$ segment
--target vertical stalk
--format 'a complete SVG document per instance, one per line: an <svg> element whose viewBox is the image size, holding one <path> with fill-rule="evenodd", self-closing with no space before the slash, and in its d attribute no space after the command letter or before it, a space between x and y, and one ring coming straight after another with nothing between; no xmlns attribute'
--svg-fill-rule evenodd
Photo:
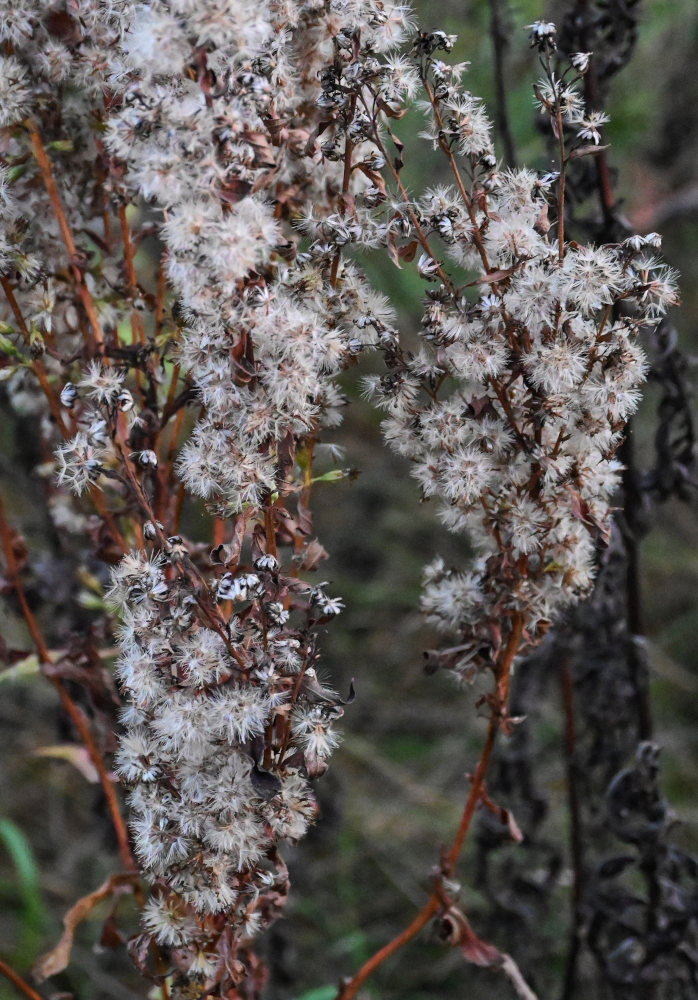
<svg viewBox="0 0 698 1000"><path fill-rule="evenodd" d="M70 269L73 275L79 295L91 326L94 340L98 350L103 351L104 340L96 309L84 281L84 277L78 265L79 257L55 181L49 159L36 126L30 120L27 125L35 158L40 170L48 196L69 256Z"/></svg>
<svg viewBox="0 0 698 1000"><path fill-rule="evenodd" d="M574 709L574 693L572 676L569 664L569 657L564 657L560 669L560 680L565 723L564 748L566 767L567 796L570 821L570 847L574 881L571 903L569 940L564 977L562 1000L572 1000L575 991L577 962L579 951L581 928L581 914L583 867L583 853L581 820L577 781L576 740Z"/></svg>
<svg viewBox="0 0 698 1000"><path fill-rule="evenodd" d="M506 7L506 0L489 0L490 20L490 35L493 53L496 114L496 125L504 148L506 165L513 168L516 163L516 157L514 143L510 125L507 103L505 73L505 55L509 42L502 14L502 6Z"/></svg>
<svg viewBox="0 0 698 1000"><path fill-rule="evenodd" d="M463 847L475 810L484 792L486 776L501 723L506 717L508 695L512 664L521 644L524 623L522 616L517 614L512 620L511 633L495 667L495 690L492 698L490 718L484 745L471 780L471 785L458 828L448 851L443 858L433 891L425 904L410 924L399 934L367 960L354 976L343 985L337 995L336 1000L352 1000L362 985L384 961L411 941L439 910L442 904L442 878L451 876Z"/></svg>
<svg viewBox="0 0 698 1000"><path fill-rule="evenodd" d="M19 576L19 570L12 545L12 539L9 527L5 518L3 504L0 496L0 533L5 559L7 574L18 600L26 624L37 651L40 663L45 675L58 693L62 706L71 720L98 773L100 782L106 798L123 863L130 872L136 870L130 851L127 829L121 814L114 786L109 777L102 757L82 712L69 696L60 679L44 669L51 666L53 661L37 622L28 604Z"/></svg>

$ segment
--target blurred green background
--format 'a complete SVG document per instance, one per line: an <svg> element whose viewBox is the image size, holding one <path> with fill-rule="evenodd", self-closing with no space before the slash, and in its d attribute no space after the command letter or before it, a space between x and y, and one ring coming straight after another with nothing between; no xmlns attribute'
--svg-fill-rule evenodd
<svg viewBox="0 0 698 1000"><path fill-rule="evenodd" d="M429 505L420 504L407 468L382 446L378 415L361 400L356 369L344 376L345 389L354 402L336 439L346 450L346 463L362 470L357 480L318 486L312 499L316 532L332 557L320 570L348 607L324 641L324 677L344 692L355 677L358 697L343 719L344 742L318 789L323 814L318 825L297 849L287 850L293 887L286 920L273 929L265 949L272 973L268 1000L332 1000L331 987L404 926L423 902L440 845L452 837L467 789L464 773L474 764L485 726L474 707L479 688L459 693L445 675L425 676L421 651L434 641L418 615L421 569L439 551L455 562L468 559L467 543L441 530ZM25 976L34 958L58 938L61 915L81 893L95 888L117 865L99 793L68 761L37 756L37 749L65 741L53 692L35 676L0 683L0 952ZM683 309L674 317L686 355L698 354L698 5L695 0L643 0L637 53L613 83L608 151L626 216L642 231L661 229L667 261L682 272ZM663 788L680 822L675 838L690 850L698 850L698 665L698 509L672 500L657 512L657 524L642 545L642 582L650 655L652 700L662 757ZM457 1000L512 996L509 985L486 971L477 970L424 935L375 974L361 995L372 1000ZM524 25L543 15L557 21L568 4L513 0L505 6L511 42L507 57L510 114L519 163L547 169L542 139L536 131L531 86L537 73ZM80 999L146 997L149 988L132 973L121 951L96 946L107 904L78 930L71 969L43 993L71 990ZM418 3L421 25L459 33L454 59L471 61L469 86L493 107L492 54L487 1ZM30 544L40 553L44 534L38 484L13 472L25 443L22 428L7 418L0 423L3 488ZM560 717L555 695L543 710L538 737L549 750L550 767L541 779L564 838L565 826ZM420 288L411 267L398 271L382 258L369 262L373 282L399 303L403 328L414 331L421 315ZM416 193L439 179L441 166L422 142L405 152L407 184ZM656 396L649 390L634 429L640 463L650 458ZM476 909L484 902L468 887L471 861L462 866L465 905ZM21 629L8 612L2 631L9 645L21 643ZM555 913L548 931L564 946L565 922ZM561 912L565 912L569 868L560 877ZM597 996L591 977L579 1000ZM0 1000L17 995L0 979ZM561 961L553 949L547 959L553 973Z"/></svg>

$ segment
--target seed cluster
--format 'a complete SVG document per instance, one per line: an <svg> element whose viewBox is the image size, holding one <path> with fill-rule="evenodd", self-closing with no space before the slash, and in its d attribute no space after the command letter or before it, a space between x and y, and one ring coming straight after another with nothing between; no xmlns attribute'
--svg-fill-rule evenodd
<svg viewBox="0 0 698 1000"><path fill-rule="evenodd" d="M337 456L321 435L339 425L345 400L336 379L367 348L380 352L385 366L364 387L385 414L385 441L409 460L422 492L452 531L467 532L479 554L468 572L436 560L427 568L422 609L458 643L438 658L463 681L494 665L504 643L536 644L563 608L587 593L593 581L595 545L607 534L624 424L637 406L646 367L637 334L677 301L675 274L658 259L656 233L600 248L570 242L564 232L564 175L570 157L594 154L606 119L585 107L580 85L590 54L577 52L564 72L556 64L554 26L540 21L530 28L544 71L535 96L560 143L558 171L499 170L485 107L462 83L466 67L446 62L456 39L440 31L415 34L408 7L386 0L78 0L62 5L0 0L0 244L2 377L17 413L39 417L46 451L56 457L49 501L56 526L114 565L105 603L119 619L116 674L125 702L116 768L128 791L134 849L153 890L144 912L144 956L153 941L176 971L171 994L257 995L264 979L249 942L279 914L289 886L278 844L300 838L317 812L310 783L326 770L345 702L317 678L318 634L344 609L341 599L304 579L327 554L313 535L307 497L313 481L342 479L339 468L316 476L313 463ZM360 264L368 250L415 270L426 289L419 350L407 351L391 302L370 287ZM419 93L427 119L421 137L446 163L453 180L412 196L401 180L405 147L392 125ZM184 492L206 505L214 520L214 550L179 535ZM84 496L88 493L102 520L95 529ZM160 261L154 278L142 246Z"/></svg>

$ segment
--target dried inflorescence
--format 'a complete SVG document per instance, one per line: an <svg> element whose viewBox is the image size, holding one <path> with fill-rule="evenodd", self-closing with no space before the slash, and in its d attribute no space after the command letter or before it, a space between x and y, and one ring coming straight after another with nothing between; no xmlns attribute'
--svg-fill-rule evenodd
<svg viewBox="0 0 698 1000"><path fill-rule="evenodd" d="M253 572L219 577L216 601L233 609L222 621L208 608L207 625L201 619L201 593L184 574L168 580L167 567L182 557L171 538L165 553L156 546L148 555L136 552L125 557L115 571L107 599L121 617L117 676L129 703L121 718L126 727L117 757L117 771L132 788L129 797L134 844L142 869L161 888L146 910L146 925L161 946L178 946L188 972L210 978L218 970L221 954L212 915L225 914L226 935L250 939L275 916L286 895L286 871L275 851L279 840L297 840L304 834L316 808L308 780L322 774L338 741L332 723L343 714L341 699L317 680L312 630L340 610L322 591L281 575L278 559L260 551ZM199 954L206 942L208 959L205 969Z"/></svg>
<svg viewBox="0 0 698 1000"><path fill-rule="evenodd" d="M676 300L674 275L654 257L655 237L598 247L569 243L563 234L566 163L598 146L603 117L586 114L577 89L589 55L578 53L562 78L553 67L554 26L538 22L531 30L546 73L536 95L559 140L560 172L541 177L526 169L499 172L485 108L460 82L465 68L444 62L455 40L442 32L417 34L410 55L397 50L413 29L405 5L369 0L229 2L78 0L61 9L26 0L5 11L3 64L2 271L9 333L24 339L22 351L7 340L8 388L17 410L42 414L45 441L54 448L57 485L91 497L101 519L91 536L99 554L114 565L106 603L119 617L117 675L126 704L116 768L129 790L133 842L141 868L154 887L134 957L144 965L149 941L197 988L226 995L247 978L259 988L262 976L248 944L279 913L288 882L277 844L302 837L316 810L309 782L327 768L344 702L316 677L318 631L342 611L342 601L302 579L326 554L312 537L308 501L321 430L337 426L345 401L335 378L366 347L382 351L386 370L365 385L384 411L388 444L413 461L415 477L451 529L468 531L480 555L472 570L460 573L438 560L428 568L423 610L460 644L436 658L463 679L488 666L499 678L492 719L505 717L508 671L521 648L537 644L561 608L589 592L595 539L605 534L619 466L614 455L646 369L635 335ZM391 304L372 289L346 250L384 250L396 264L412 262L428 287L420 351L411 355L400 341ZM446 160L454 180L412 199L401 182L404 145L388 127L420 91L426 95L426 139ZM179 535L184 490L205 502L213 518L212 550ZM83 537L90 529L83 510L57 493L50 499L56 523ZM136 253L146 240L155 240L160 265L154 280ZM579 141L567 150L562 126L573 127ZM183 416L193 403L200 408L195 422Z"/></svg>
<svg viewBox="0 0 698 1000"><path fill-rule="evenodd" d="M324 447L316 440L321 427L335 427L345 401L333 379L364 345L373 311L386 308L355 268L313 253L297 256L285 219L302 204L330 202L343 186L341 166L318 173L319 72L345 33L345 45L358 32L376 53L389 51L408 26L406 8L372 4L172 3L81 3L59 11L28 2L5 20L6 79L14 82L14 101L5 101L6 169L3 261L10 333L21 332L34 360L8 350L8 389L18 411L44 413L44 440L55 448L54 520L80 538L90 530L80 505L68 503L63 486L77 497L89 493L103 521L92 537L102 556L116 563L106 604L121 618L116 676L127 704L116 770L129 786L133 843L141 868L155 886L144 915L146 933L186 976L212 987L262 975L248 952L249 941L277 915L286 897L286 871L275 845L302 836L316 809L308 781L322 774L338 739L332 724L343 713L339 697L317 679L316 632L342 611L342 600L300 579L327 555L311 533L308 493ZM206 500L216 520L212 558L177 535L182 504L177 477L192 494ZM158 237L160 268L155 287L136 257L141 241ZM201 408L198 423L183 420L183 409L195 399ZM142 940L131 949L137 962L144 953ZM62 72L45 64L49 50Z"/></svg>
<svg viewBox="0 0 698 1000"><path fill-rule="evenodd" d="M515 620L523 626L528 642L536 643L562 608L589 592L593 578L595 541L608 533L611 497L617 485L620 465L614 456L626 421L637 406L647 365L636 335L642 327L654 324L677 299L675 275L653 253L660 242L655 233L607 246L581 246L564 239L564 175L569 160L594 153L604 116L586 113L579 86L589 58L575 57L562 77L553 66L554 25L537 22L531 33L546 75L535 89L541 113L550 119L560 142L560 172L541 177L526 169L499 172L490 139L490 125L479 100L459 85L464 67L448 67L437 55L452 46L451 38L440 33L419 36L414 46L414 66L426 95L427 139L447 157L455 182L429 190L419 198L408 198L399 178L399 158L392 171L402 198L393 202L384 228L357 210L343 226L356 228L355 242L383 242L397 258L419 255L418 272L431 285L422 324L422 348L413 356L385 339L386 375L370 377L366 390L388 414L383 430L390 445L411 461L425 497L438 500L440 517L454 531L467 530L480 555L472 571L459 573L438 560L427 571L423 609L445 632L459 635L462 644L439 659L463 677L494 661ZM396 115L380 101L385 78L394 75L394 66L377 67L367 57L343 69L342 93L350 93L360 116L372 108ZM363 130L377 157L386 158L386 138L375 117ZM566 150L562 126L574 127L578 142ZM349 139L352 125L338 114L333 125ZM558 216L552 231L547 215L552 208Z"/></svg>

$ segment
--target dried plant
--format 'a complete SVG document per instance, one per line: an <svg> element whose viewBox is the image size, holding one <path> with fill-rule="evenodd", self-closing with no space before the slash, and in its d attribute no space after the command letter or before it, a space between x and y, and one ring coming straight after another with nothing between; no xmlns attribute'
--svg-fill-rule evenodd
<svg viewBox="0 0 698 1000"><path fill-rule="evenodd" d="M491 674L488 730L457 831L435 870L432 893L411 924L339 987L338 998L349 1000L378 965L432 921L468 961L501 970L521 997L534 996L513 959L476 936L458 903L455 868L476 808L486 807L519 839L514 817L486 795L485 779L497 736L514 728L508 693L513 668L593 586L597 545L610 537L612 500L622 467L616 455L648 369L637 332L656 326L677 298L675 273L657 257L657 234L583 245L566 238L567 178L575 163L598 155L605 114L584 105L583 90L591 54L581 51L558 63L554 24L536 21L529 30L544 75L535 88L538 109L557 146L557 171L499 170L484 104L461 83L466 67L446 62L455 39L441 31L416 33L407 6L379 1L72 0L61 7L26 0L2 7L2 202L3 374L10 404L39 430L47 503L55 525L81 557L112 566L92 600L116 636L120 734L114 763L129 806L127 830L106 763L108 709L88 720L66 684L86 674L106 705L117 701L110 679L89 669L100 659L94 629L80 650L53 650L24 594L25 552L3 514L5 567L45 674L56 687L101 779L126 871L72 910L63 940L36 967L41 980L66 967L75 923L106 895L130 887L142 907L142 931L128 942L131 957L164 997L259 997L266 975L253 943L282 911L289 884L280 846L303 836L316 811L312 787L339 741L333 726L348 702L318 680L319 635L343 610L343 601L307 578L327 554L313 534L309 504L312 484L341 480L331 435L345 402L336 379L365 349L381 352L383 373L365 380L365 391L385 413L386 442L410 461L424 497L435 499L446 526L471 538L478 557L467 571L436 560L426 570L422 610L454 643L429 655L429 667L450 669L460 683ZM407 351L390 302L370 287L360 265L366 251L385 252L396 266L414 261L427 295L419 351ZM451 172L452 182L412 196L401 179L408 143L393 131L418 93L428 122L421 136Z"/></svg>
<svg viewBox="0 0 698 1000"><path fill-rule="evenodd" d="M649 742L653 731L643 605L640 589L639 543L655 522L656 506L672 497L688 499L694 461L694 435L687 361L678 347L676 332L667 318L646 332L650 379L661 387L656 413L655 462L646 472L638 468L630 425L620 454L624 467L615 526L608 546L599 546L597 579L592 596L575 609L544 645L527 660L511 693L516 712L528 718L494 764L490 782L493 794L506 794L525 832L525 850L517 856L506 851L504 831L494 817L484 815L478 835L478 880L490 902L488 925L497 926L535 984L550 989L545 960L561 943L538 931L559 905L558 874L567 858L574 877L562 996L573 997L591 974L582 959L591 952L598 963L594 989L604 988L609 996L690 996L695 987L692 922L695 860L675 847L674 822L662 801L657 779L657 747ZM595 52L583 89L587 107L600 109L607 99L609 79L631 58L636 37L638 6L579 3L570 8L561 25L559 47L568 53L587 46ZM574 163L567 182L572 208L567 217L571 230L604 241L628 238L632 234L613 193L612 170L605 150L592 159ZM551 839L555 818L537 777L545 752L530 735L543 706L555 702L561 702L566 720L561 740L565 754L570 830L569 845ZM647 830L634 840L643 822L628 835L618 816L650 813ZM628 854L628 843L640 844L636 854ZM531 868L546 874L532 879Z"/></svg>

